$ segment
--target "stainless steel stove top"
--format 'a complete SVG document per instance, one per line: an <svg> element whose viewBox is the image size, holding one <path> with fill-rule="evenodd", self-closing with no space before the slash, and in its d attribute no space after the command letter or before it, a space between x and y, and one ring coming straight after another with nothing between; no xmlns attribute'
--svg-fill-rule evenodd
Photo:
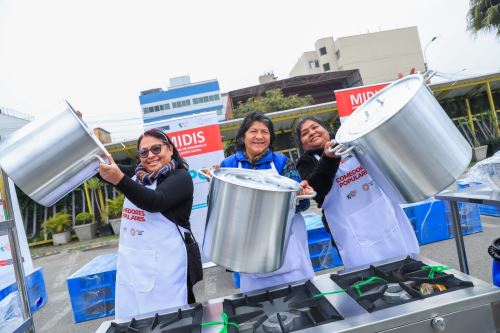
<svg viewBox="0 0 500 333"><path fill-rule="evenodd" d="M324 296L344 319L333 321L297 331L302 333L359 332L403 332L407 333L438 332L465 332L469 333L492 332L500 332L500 289L480 280L462 273L456 270L450 269L445 273L452 274L459 279L472 282L473 286L394 306L369 313L347 293L340 293ZM203 311L202 322L221 321L224 300L234 300L241 299L243 295L239 294L222 298L209 300L203 304ZM327 293L341 288L331 279L329 274L314 277L312 283L320 293ZM110 333L111 321L107 321L100 326L97 333ZM212 333L219 332L221 326L208 326L201 329L201 333ZM421 256L414 258L434 267L440 264ZM177 308L158 312L161 314L177 312ZM267 291L263 290L249 293L249 297ZM269 316L270 321L268 328L272 328L273 317ZM271 290L285 289L289 286L280 286ZM145 318L154 317L153 313L141 316Z"/></svg>

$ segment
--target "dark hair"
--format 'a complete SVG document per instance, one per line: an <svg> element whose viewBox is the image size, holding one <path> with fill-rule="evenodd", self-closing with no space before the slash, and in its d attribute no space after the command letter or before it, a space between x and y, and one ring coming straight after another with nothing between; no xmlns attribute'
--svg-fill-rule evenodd
<svg viewBox="0 0 500 333"><path fill-rule="evenodd" d="M270 133L270 143L269 147L272 151L273 145L274 140L275 142L275 137L274 126L270 118L266 116L260 111L252 111L254 112L247 113L242 122L238 131L236 135L236 142L239 150L245 150L244 139L245 134L252 125L256 121L263 123L268 129Z"/></svg>
<svg viewBox="0 0 500 333"><path fill-rule="evenodd" d="M166 134L159 128L153 128L146 131L138 138L137 145L137 149L139 149L140 144L143 138L147 136L153 137L162 140L166 144L171 146L173 150L172 158L178 162L178 168L183 169L189 169L189 165L180 155L177 149L174 144Z"/></svg>
<svg viewBox="0 0 500 333"><path fill-rule="evenodd" d="M301 126L307 121L311 121L315 122L328 131L330 135L330 138L333 138L333 135L329 129L329 128L325 122L321 119L317 117L313 116L307 116L299 119L298 123L295 126L292 133L293 138L296 148L300 151L298 152L303 153L304 151L301 140Z"/></svg>

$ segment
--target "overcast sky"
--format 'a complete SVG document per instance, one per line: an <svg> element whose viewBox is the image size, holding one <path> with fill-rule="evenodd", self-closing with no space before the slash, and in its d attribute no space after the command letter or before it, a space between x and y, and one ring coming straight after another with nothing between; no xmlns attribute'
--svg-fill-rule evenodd
<svg viewBox="0 0 500 333"><path fill-rule="evenodd" d="M136 137L140 133L141 115L138 97L140 91L157 87L167 88L169 77L190 75L192 82L217 78L223 92L258 84L258 76L270 70L280 79L287 78L291 69L303 52L313 50L316 39L329 36L336 38L370 32L413 26L418 26L422 49L435 36L439 37L427 48L426 56L429 66L453 79L500 71L500 40L492 33L472 37L466 30L466 15L469 0L439 0L293 1L254 0L210 1L168 1L87 0L83 1L61 0L0 0L0 105L37 116L51 112L63 97L84 112L84 120L92 127L100 126L112 132L114 139Z"/></svg>

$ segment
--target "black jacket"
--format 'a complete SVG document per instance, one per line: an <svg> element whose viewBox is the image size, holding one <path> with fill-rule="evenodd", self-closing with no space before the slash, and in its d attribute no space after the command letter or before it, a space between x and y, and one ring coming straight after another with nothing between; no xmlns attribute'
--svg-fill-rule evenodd
<svg viewBox="0 0 500 333"><path fill-rule="evenodd" d="M156 190L152 190L131 179L135 174L135 167L119 165L120 168L125 175L122 179L116 186L133 204L142 209L151 213L160 212L172 222L186 229L191 230L189 218L192 210L194 185L190 174L184 169L175 169L168 177L160 176L157 181Z"/></svg>
<svg viewBox="0 0 500 333"><path fill-rule="evenodd" d="M339 167L341 158L331 158L323 154L323 149L319 150L306 152L298 159L296 167L302 179L307 180L317 193L315 200L320 208L322 205L326 196L332 187L333 185L333 179ZM325 228L329 233L331 237L332 244L335 248L336 246L334 239L322 209L322 221ZM316 155L320 156L319 160L314 156Z"/></svg>

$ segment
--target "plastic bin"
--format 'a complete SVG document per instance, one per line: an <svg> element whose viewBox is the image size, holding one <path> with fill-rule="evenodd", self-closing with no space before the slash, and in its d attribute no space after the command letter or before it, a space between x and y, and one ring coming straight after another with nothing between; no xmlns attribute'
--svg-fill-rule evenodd
<svg viewBox="0 0 500 333"><path fill-rule="evenodd" d="M457 202L457 206L460 217L462 230L462 235L467 235L479 232L482 232L482 227L480 215L480 206L486 206L472 203ZM445 208L451 231L453 229L452 225L453 223L450 204L446 202ZM465 183L461 181L457 181L457 189L464 188L481 184L476 182L470 183ZM452 237L454 233L450 232Z"/></svg>
<svg viewBox="0 0 500 333"><path fill-rule="evenodd" d="M403 208L415 232L419 244L422 245L440 241L448 239L452 237L449 231L449 224L445 210L444 202L440 200L426 200L426 201L410 206Z"/></svg>
<svg viewBox="0 0 500 333"><path fill-rule="evenodd" d="M324 227L321 215L314 213L307 213L302 215L306 223L306 227L308 236L308 243L311 262L315 271L322 270L342 265L342 261L336 248L331 245L331 237Z"/></svg>
<svg viewBox="0 0 500 333"><path fill-rule="evenodd" d="M67 278L67 285L70 297L74 319L76 323L89 320L114 315L117 253L109 254L98 256Z"/></svg>
<svg viewBox="0 0 500 333"><path fill-rule="evenodd" d="M46 288L43 275L43 268L35 268L34 270L26 274L26 279L25 281L32 314L39 310L42 306L46 304L48 299ZM18 290L17 282L11 282L13 283L2 286L0 284L0 301L7 297L10 294Z"/></svg>

